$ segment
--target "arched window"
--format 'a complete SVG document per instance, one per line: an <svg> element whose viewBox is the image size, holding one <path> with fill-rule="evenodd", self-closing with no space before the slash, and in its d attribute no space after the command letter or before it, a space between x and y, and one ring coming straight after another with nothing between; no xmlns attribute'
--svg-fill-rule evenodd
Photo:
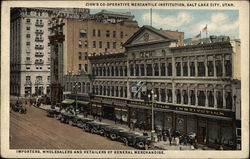
<svg viewBox="0 0 250 159"><path fill-rule="evenodd" d="M190 62L190 76L195 76L195 63L194 62Z"/></svg>
<svg viewBox="0 0 250 159"><path fill-rule="evenodd" d="M191 105L195 105L196 99L195 92L196 91L192 90L191 89L190 94Z"/></svg>
<svg viewBox="0 0 250 159"><path fill-rule="evenodd" d="M160 66L161 72L161 76L166 76L166 72L165 63L161 63L161 68Z"/></svg>
<svg viewBox="0 0 250 159"><path fill-rule="evenodd" d="M167 69L168 71L168 76L172 76L172 63L168 63Z"/></svg>
<svg viewBox="0 0 250 159"><path fill-rule="evenodd" d="M125 65L124 72L124 76L127 76L127 67Z"/></svg>
<svg viewBox="0 0 250 159"><path fill-rule="evenodd" d="M127 98L127 87L125 87L124 90L124 97Z"/></svg>
<svg viewBox="0 0 250 159"><path fill-rule="evenodd" d="M85 83L83 81L82 86L82 92L85 93Z"/></svg>
<svg viewBox="0 0 250 159"><path fill-rule="evenodd" d="M107 76L110 76L110 67L107 67Z"/></svg>
<svg viewBox="0 0 250 159"><path fill-rule="evenodd" d="M232 67L231 60L226 60L225 63L225 72L226 76L231 76L232 74Z"/></svg>
<svg viewBox="0 0 250 159"><path fill-rule="evenodd" d="M115 76L119 76L119 70L117 65L115 68Z"/></svg>
<svg viewBox="0 0 250 159"><path fill-rule="evenodd" d="M136 70L136 76L139 76L139 64L136 64L135 68Z"/></svg>
<svg viewBox="0 0 250 159"><path fill-rule="evenodd" d="M181 104L181 93L179 89L175 90L177 91L176 94L176 96L177 104Z"/></svg>
<svg viewBox="0 0 250 159"><path fill-rule="evenodd" d="M232 109L232 93L230 92L226 92L226 109Z"/></svg>
<svg viewBox="0 0 250 159"><path fill-rule="evenodd" d="M106 95L106 86L103 86L103 95Z"/></svg>
<svg viewBox="0 0 250 159"><path fill-rule="evenodd" d="M147 71L147 76L152 76L152 64L147 64L147 69L146 67Z"/></svg>
<svg viewBox="0 0 250 159"><path fill-rule="evenodd" d="M97 88L94 84L92 88L93 91L93 94L97 94Z"/></svg>
<svg viewBox="0 0 250 159"><path fill-rule="evenodd" d="M184 62L183 65L183 76L188 76L188 67L187 62Z"/></svg>
<svg viewBox="0 0 250 159"><path fill-rule="evenodd" d="M102 71L103 73L102 68L103 67L99 67L98 72L99 72L99 76L102 76Z"/></svg>
<svg viewBox="0 0 250 159"><path fill-rule="evenodd" d="M114 76L114 66L111 66L111 76Z"/></svg>
<svg viewBox="0 0 250 159"><path fill-rule="evenodd" d="M208 105L209 107L213 107L214 105L214 96L212 91L208 91Z"/></svg>
<svg viewBox="0 0 250 159"><path fill-rule="evenodd" d="M96 76L96 72L94 71L96 71L94 66L92 69L92 73L95 77Z"/></svg>
<svg viewBox="0 0 250 159"><path fill-rule="evenodd" d="M130 76L134 76L134 65L132 63L130 66Z"/></svg>
<svg viewBox="0 0 250 159"><path fill-rule="evenodd" d="M208 61L207 68L208 66L208 76L213 76L214 74L214 70L213 61Z"/></svg>
<svg viewBox="0 0 250 159"><path fill-rule="evenodd" d="M121 65L120 68L120 76L123 76L123 69Z"/></svg>
<svg viewBox="0 0 250 159"><path fill-rule="evenodd" d="M217 91L217 107L219 108L223 108L223 100L222 91Z"/></svg>
<svg viewBox="0 0 250 159"><path fill-rule="evenodd" d="M123 97L123 87L121 85L120 90L120 97Z"/></svg>
<svg viewBox="0 0 250 159"><path fill-rule="evenodd" d="M117 98L119 94L117 93L119 93L118 86L116 86L115 89L115 95Z"/></svg>
<svg viewBox="0 0 250 159"><path fill-rule="evenodd" d="M216 60L216 76L220 76L218 77L222 76L222 64L220 60Z"/></svg>
<svg viewBox="0 0 250 159"><path fill-rule="evenodd" d="M184 104L188 104L188 95L186 90L184 90L183 93L183 102Z"/></svg>
<svg viewBox="0 0 250 159"><path fill-rule="evenodd" d="M106 67L103 67L103 76L106 76Z"/></svg>
<svg viewBox="0 0 250 159"><path fill-rule="evenodd" d="M201 106L205 106L205 99L206 99L204 91L199 91L198 96L198 105Z"/></svg>
<svg viewBox="0 0 250 159"><path fill-rule="evenodd" d="M154 91L156 96L155 99L157 101L159 101L159 89L157 88L156 87Z"/></svg>
<svg viewBox="0 0 250 159"><path fill-rule="evenodd" d="M107 96L110 96L110 86L107 86Z"/></svg>
<svg viewBox="0 0 250 159"><path fill-rule="evenodd" d="M102 95L103 91L103 86L101 84L99 87L100 91L99 95Z"/></svg>
<svg viewBox="0 0 250 159"><path fill-rule="evenodd" d="M114 96L114 86L111 86L111 96Z"/></svg>
<svg viewBox="0 0 250 159"><path fill-rule="evenodd" d="M167 91L167 97L168 97L167 101L168 103L172 103L172 91L173 90L169 89Z"/></svg>
<svg viewBox="0 0 250 159"><path fill-rule="evenodd" d="M90 93L90 83L87 83L87 93Z"/></svg>
<svg viewBox="0 0 250 159"><path fill-rule="evenodd" d="M205 66L204 62L198 62L198 76L205 76Z"/></svg>
<svg viewBox="0 0 250 159"><path fill-rule="evenodd" d="M165 89L161 89L161 102L165 102L166 100L166 96Z"/></svg>
<svg viewBox="0 0 250 159"><path fill-rule="evenodd" d="M155 76L159 76L159 64L158 63L154 63L154 74Z"/></svg>
<svg viewBox="0 0 250 159"><path fill-rule="evenodd" d="M180 62L176 62L176 76L181 76L181 66Z"/></svg>
<svg viewBox="0 0 250 159"><path fill-rule="evenodd" d="M145 69L144 71L145 67L144 69L144 64L140 64L141 76L145 76Z"/></svg>

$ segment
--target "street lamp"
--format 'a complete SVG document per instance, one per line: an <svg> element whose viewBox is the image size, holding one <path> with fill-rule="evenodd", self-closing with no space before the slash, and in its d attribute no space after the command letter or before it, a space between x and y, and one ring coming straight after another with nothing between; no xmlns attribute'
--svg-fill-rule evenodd
<svg viewBox="0 0 250 159"><path fill-rule="evenodd" d="M73 87L74 91L75 89L75 101L76 105L75 110L75 115L76 113L77 108L78 109L77 96L77 92L80 87L80 85L78 85L77 81Z"/></svg>
<svg viewBox="0 0 250 159"><path fill-rule="evenodd" d="M151 141L154 141L154 132L155 134L154 125L154 101L157 96L158 95L154 94L154 92L152 89L151 94L148 94L149 99L150 98L152 94L152 98L151 113L152 114L151 118L152 116L151 120L152 124L150 125L152 126L151 129Z"/></svg>

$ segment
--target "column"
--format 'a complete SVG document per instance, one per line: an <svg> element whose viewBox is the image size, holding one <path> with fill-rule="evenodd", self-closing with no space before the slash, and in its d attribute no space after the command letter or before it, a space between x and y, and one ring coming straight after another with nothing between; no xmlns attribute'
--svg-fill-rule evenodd
<svg viewBox="0 0 250 159"><path fill-rule="evenodd" d="M143 64L144 66L144 76L147 76L146 69L146 62L145 60Z"/></svg>
<svg viewBox="0 0 250 159"><path fill-rule="evenodd" d="M172 83L172 100L173 104L176 104L176 96L175 87L175 83Z"/></svg>
<svg viewBox="0 0 250 159"><path fill-rule="evenodd" d="M189 84L187 89L188 101L188 105L191 105L190 90L189 88L190 86Z"/></svg>
<svg viewBox="0 0 250 159"><path fill-rule="evenodd" d="M206 88L205 90L205 98L206 96L205 103L205 107L208 107L208 92Z"/></svg>
<svg viewBox="0 0 250 159"><path fill-rule="evenodd" d="M139 68L139 76L141 76L141 63L138 64Z"/></svg>
<svg viewBox="0 0 250 159"><path fill-rule="evenodd" d="M161 76L161 61L160 63L159 61L158 66L159 76ZM160 59L158 60L160 61Z"/></svg>
<svg viewBox="0 0 250 159"><path fill-rule="evenodd" d="M168 61L166 57L165 62L166 60L165 65L166 75L164 76L168 76L168 66L167 68L168 64Z"/></svg>
<svg viewBox="0 0 250 159"><path fill-rule="evenodd" d="M133 76L136 76L136 61L134 61L133 66L134 73Z"/></svg>
<svg viewBox="0 0 250 159"><path fill-rule="evenodd" d="M213 57L213 63L214 73L214 77L216 77L216 67L215 58L215 54Z"/></svg>
<svg viewBox="0 0 250 159"><path fill-rule="evenodd" d="M155 76L155 72L154 61L152 59L152 65L151 63L152 67L152 75Z"/></svg>
<svg viewBox="0 0 250 159"><path fill-rule="evenodd" d="M226 98L225 97L226 93L224 88L226 87L223 85L222 96L223 94L223 109L226 109Z"/></svg>
<svg viewBox="0 0 250 159"><path fill-rule="evenodd" d="M164 89L166 94L165 95L166 97L165 98L166 100L164 102L168 103L168 92L166 87L165 89ZM167 87L167 84L166 85Z"/></svg>
<svg viewBox="0 0 250 159"><path fill-rule="evenodd" d="M181 76L183 76L183 61L182 57L180 62L181 72Z"/></svg>
<svg viewBox="0 0 250 159"><path fill-rule="evenodd" d="M188 75L189 78L190 76L190 66L189 57L188 55L187 60L188 72L187 76Z"/></svg>
<svg viewBox="0 0 250 159"><path fill-rule="evenodd" d="M223 54L222 57L222 77L226 76L225 75L225 67L224 62L225 64L225 58Z"/></svg>
<svg viewBox="0 0 250 159"><path fill-rule="evenodd" d="M159 87L158 90L159 98L158 98L160 102L161 100L161 87Z"/></svg>
<svg viewBox="0 0 250 159"><path fill-rule="evenodd" d="M214 89L214 108L217 108L217 101L216 94L217 96L217 91L218 90ZM214 87L215 89L215 86Z"/></svg>
<svg viewBox="0 0 250 159"><path fill-rule="evenodd" d="M208 58L206 54L205 56L205 77L209 76L208 75L208 69L207 60L208 62L207 58Z"/></svg>
<svg viewBox="0 0 250 159"><path fill-rule="evenodd" d="M172 77L176 77L176 68L174 56L172 54Z"/></svg>
<svg viewBox="0 0 250 159"><path fill-rule="evenodd" d="M195 92L195 99L196 97L195 102L195 106L198 106L198 89L196 87Z"/></svg>

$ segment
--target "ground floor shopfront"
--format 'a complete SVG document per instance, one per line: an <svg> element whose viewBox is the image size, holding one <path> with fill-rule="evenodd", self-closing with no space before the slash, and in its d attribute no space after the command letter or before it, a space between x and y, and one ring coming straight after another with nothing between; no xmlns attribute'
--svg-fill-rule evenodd
<svg viewBox="0 0 250 159"><path fill-rule="evenodd" d="M164 105L158 104L154 104L154 129L159 131L168 130L172 133L176 132L176 131L183 135L195 134L197 138L198 143L207 145L218 149L221 145L225 149L235 149L235 145L236 141L235 136L235 124L233 117L231 117L233 113L232 112L212 111L203 111L203 109L195 109L191 112L187 111L182 111L181 106L177 106L178 109L173 106L164 107ZM113 120L120 123L129 125L132 122L135 127L139 127L140 124L143 123L143 129L151 132L152 120L151 109L152 104L148 103L136 102L122 100L118 99L98 98L94 98L89 104L87 109L89 114L100 117L106 119ZM194 111L199 112L201 113L194 113Z"/></svg>

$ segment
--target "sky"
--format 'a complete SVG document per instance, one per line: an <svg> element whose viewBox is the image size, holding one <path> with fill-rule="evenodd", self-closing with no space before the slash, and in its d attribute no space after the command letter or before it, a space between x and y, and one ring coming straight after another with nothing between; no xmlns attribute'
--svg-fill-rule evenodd
<svg viewBox="0 0 250 159"><path fill-rule="evenodd" d="M218 35L216 36L223 35L230 36L235 38L239 38L239 14L238 10L180 10L152 9L152 26L158 29L171 30L175 31L176 30L184 32L184 38L191 38L199 34L202 30L207 24L207 32L208 36L213 35ZM110 11L123 12L131 12L131 14L135 16L134 20L138 21L139 26L150 25L150 9L106 9ZM101 9L90 9L90 12L93 14L101 11ZM204 38L206 37L206 32L202 32L201 37Z"/></svg>

